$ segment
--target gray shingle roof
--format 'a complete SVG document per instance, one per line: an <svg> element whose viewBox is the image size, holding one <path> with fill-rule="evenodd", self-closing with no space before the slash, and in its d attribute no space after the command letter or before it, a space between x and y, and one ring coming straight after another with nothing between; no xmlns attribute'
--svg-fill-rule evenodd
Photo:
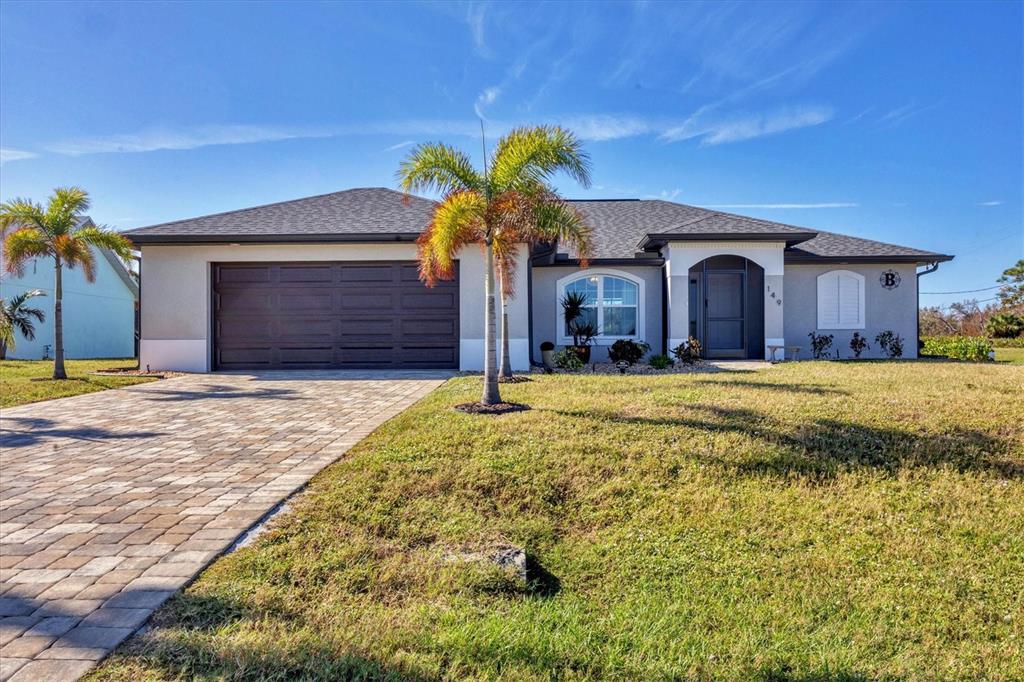
<svg viewBox="0 0 1024 682"><path fill-rule="evenodd" d="M209 241L237 237L241 240L281 237L283 242L289 238L310 239L327 235L334 236L417 235L428 225L435 203L429 200L413 196L407 198L402 193L386 188L358 188L321 195L177 221L126 231L124 235L140 243L151 243L162 240L183 240Z"/></svg>
<svg viewBox="0 0 1024 682"><path fill-rule="evenodd" d="M823 258L832 258L836 259L849 258L859 259L876 258L920 259L922 261L949 260L953 257L947 255L840 234L818 230L817 237L791 247L787 252L787 260L813 260Z"/></svg>
<svg viewBox="0 0 1024 682"><path fill-rule="evenodd" d="M138 243L254 241L376 241L415 238L429 223L435 202L384 188L359 188L129 230L124 234ZM940 254L661 200L582 200L570 202L582 213L593 230L594 259L634 258L644 240L714 236L721 238L780 238L793 244L786 253L794 259L847 258L949 259Z"/></svg>
<svg viewBox="0 0 1024 682"><path fill-rule="evenodd" d="M593 230L594 254L596 258L632 258L644 238L650 235L666 235L697 236L707 234L742 236L790 235L794 238L807 239L816 234L814 230L743 216L660 200L579 200L571 203L582 213Z"/></svg>

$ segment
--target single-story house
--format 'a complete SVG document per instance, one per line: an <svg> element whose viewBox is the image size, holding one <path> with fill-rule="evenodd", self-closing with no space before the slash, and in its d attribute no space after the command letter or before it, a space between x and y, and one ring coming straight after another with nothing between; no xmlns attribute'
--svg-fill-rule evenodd
<svg viewBox="0 0 1024 682"><path fill-rule="evenodd" d="M484 336L483 255L478 246L460 252L456 279L428 289L418 280L415 241L429 221L436 203L383 188L361 188L140 228L125 233L141 251L141 364L152 368L194 371L304 368L482 368ZM692 335L701 340L708 357L765 359L772 345L809 346L809 332L832 334L844 358L854 331L868 338L872 348L864 355L878 357L875 335L888 329L904 338L905 357L917 357L918 268L952 259L947 255L665 201L628 199L573 201L593 230L594 251L586 269L561 244L522 248L515 296L508 309L511 360L521 370L540 360L540 343L569 344L559 302L568 290L584 292L592 303L587 315L601 328L592 358L600 360L616 339L646 340L654 353L664 353Z"/></svg>
<svg viewBox="0 0 1024 682"><path fill-rule="evenodd" d="M114 358L130 358L136 355L136 314L138 298L138 286L123 261L107 249L91 247L95 264L95 282L87 281L81 268L70 269L65 266L62 273L62 302L65 357L69 359ZM26 305L42 310L46 316L43 322L34 321L35 337L30 341L16 331L16 348L8 353L8 358L34 360L54 357L54 307L55 265L53 259L40 257L28 261L21 276L4 273L0 282L0 298L8 299L29 290L41 290L45 296L32 298ZM83 216L82 223L93 224L90 218ZM3 257L0 247L0 262Z"/></svg>

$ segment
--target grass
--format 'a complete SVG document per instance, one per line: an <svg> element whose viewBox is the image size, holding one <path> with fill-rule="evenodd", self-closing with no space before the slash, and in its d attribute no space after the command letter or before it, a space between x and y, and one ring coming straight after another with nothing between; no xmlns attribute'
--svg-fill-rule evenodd
<svg viewBox="0 0 1024 682"><path fill-rule="evenodd" d="M995 350L996 361L1014 364L1024 364L1024 348L1001 348L997 347Z"/></svg>
<svg viewBox="0 0 1024 682"><path fill-rule="evenodd" d="M90 679L469 679L482 680L677 679L832 680L1022 679L1024 670L1024 367L956 363L817 363L784 364L759 372L650 376L546 376L501 388L506 399L531 404L533 410L499 417L464 415L450 408L478 395L479 378L456 378L380 429L317 478L278 525L251 546L222 558L156 614L154 628L124 645ZM525 546L531 557L531 582L524 587L497 570L445 561L452 551L503 542Z"/></svg>
<svg viewBox="0 0 1024 682"><path fill-rule="evenodd" d="M152 379L133 376L97 376L89 373L104 369L136 367L136 361L132 359L103 359L99 360L68 360L65 364L68 380L52 380L53 361L0 360L0 408L71 396L141 383Z"/></svg>

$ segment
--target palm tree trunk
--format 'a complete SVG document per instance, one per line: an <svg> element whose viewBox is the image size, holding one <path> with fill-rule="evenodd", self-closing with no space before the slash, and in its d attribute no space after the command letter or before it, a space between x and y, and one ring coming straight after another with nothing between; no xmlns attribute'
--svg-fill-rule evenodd
<svg viewBox="0 0 1024 682"><path fill-rule="evenodd" d="M494 257L491 239L486 239L485 244L486 276L485 281L485 353L484 384L481 403L485 405L499 404L501 400L497 378L496 336L495 313L495 274Z"/></svg>
<svg viewBox="0 0 1024 682"><path fill-rule="evenodd" d="M501 364L499 374L499 379L509 379L513 378L513 373L510 360L509 332L508 325L508 302L505 293L505 286L504 278L506 275L503 271L501 274L501 284L500 299L502 328L501 329Z"/></svg>
<svg viewBox="0 0 1024 682"><path fill-rule="evenodd" d="M55 260L55 287L54 318L54 333L55 337L54 344L54 366L53 379L62 380L67 378L64 361L64 354L62 320L62 265L61 260L58 256Z"/></svg>

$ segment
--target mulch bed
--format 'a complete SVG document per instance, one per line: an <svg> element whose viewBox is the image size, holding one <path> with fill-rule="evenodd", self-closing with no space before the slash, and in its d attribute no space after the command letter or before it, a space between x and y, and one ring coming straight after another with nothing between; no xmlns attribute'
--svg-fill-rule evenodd
<svg viewBox="0 0 1024 682"><path fill-rule="evenodd" d="M471 402L457 405L452 408L458 411L470 414L477 414L498 415L515 412L524 411L531 409L528 405L516 403L505 402L487 405L477 402Z"/></svg>
<svg viewBox="0 0 1024 682"><path fill-rule="evenodd" d="M157 378L159 379L184 376L188 374L184 372L170 371L147 371L135 368L111 368L92 372L91 374L103 376L133 376Z"/></svg>
<svg viewBox="0 0 1024 682"><path fill-rule="evenodd" d="M523 383L530 382L533 380L527 376L519 375L515 375L510 377L499 377L498 381L499 383L508 384Z"/></svg>

